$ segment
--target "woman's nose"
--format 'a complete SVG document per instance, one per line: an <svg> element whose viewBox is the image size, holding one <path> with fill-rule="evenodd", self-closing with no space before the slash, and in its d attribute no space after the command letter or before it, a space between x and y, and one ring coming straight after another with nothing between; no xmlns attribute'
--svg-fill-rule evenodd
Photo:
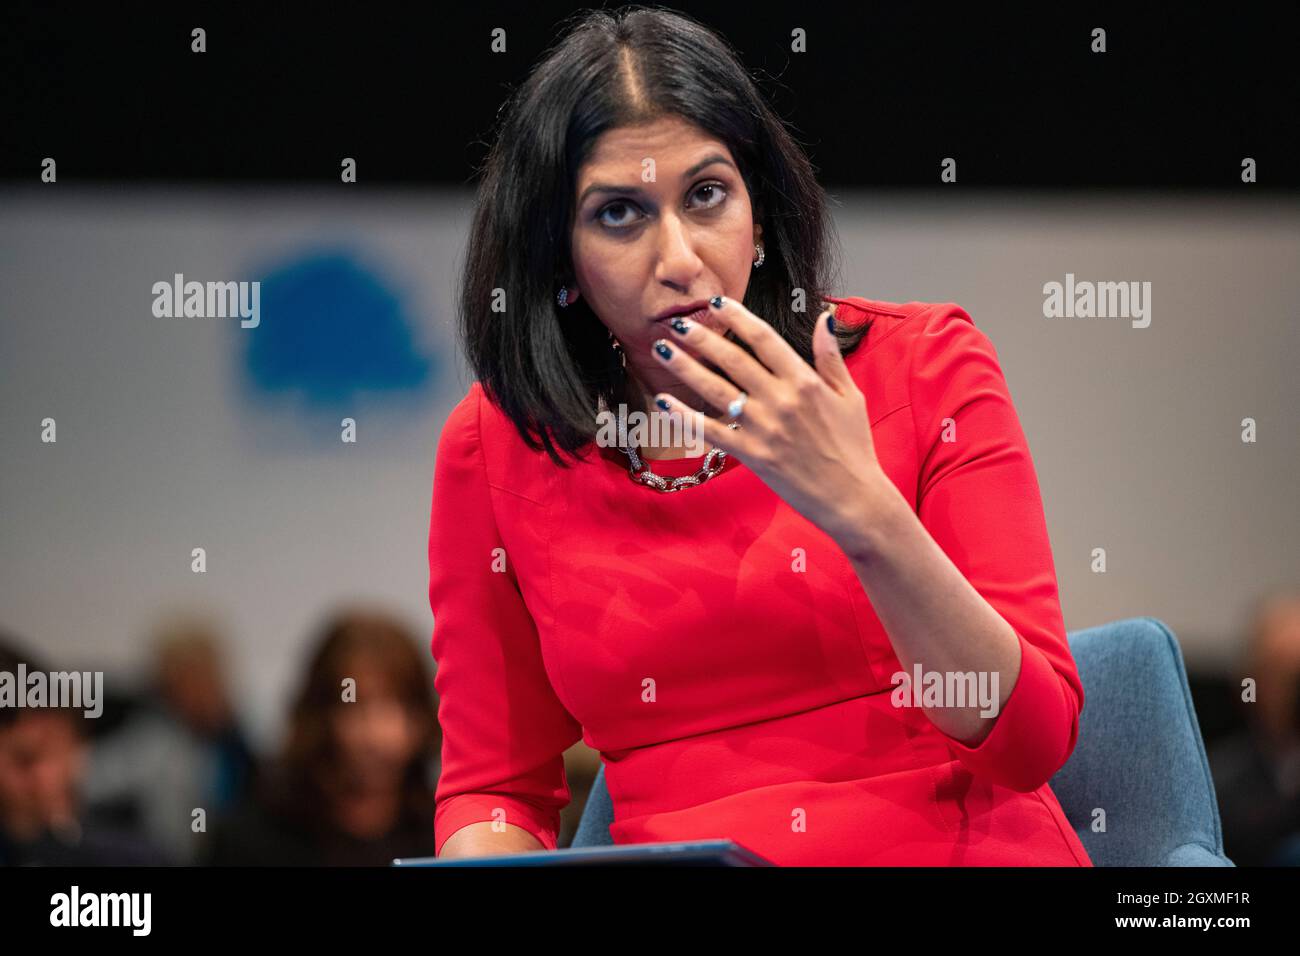
<svg viewBox="0 0 1300 956"><path fill-rule="evenodd" d="M659 248L656 279L685 288L691 288L692 280L699 274L703 264L694 247L694 238L691 231L678 216L668 215L662 218L658 236Z"/></svg>

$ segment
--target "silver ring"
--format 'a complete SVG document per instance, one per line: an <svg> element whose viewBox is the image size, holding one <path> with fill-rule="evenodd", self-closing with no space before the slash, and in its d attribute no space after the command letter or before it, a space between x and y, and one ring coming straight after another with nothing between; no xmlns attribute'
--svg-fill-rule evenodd
<svg viewBox="0 0 1300 956"><path fill-rule="evenodd" d="M748 398L747 394L742 390L737 397L728 406L728 413L730 417L737 418L741 415Z"/></svg>

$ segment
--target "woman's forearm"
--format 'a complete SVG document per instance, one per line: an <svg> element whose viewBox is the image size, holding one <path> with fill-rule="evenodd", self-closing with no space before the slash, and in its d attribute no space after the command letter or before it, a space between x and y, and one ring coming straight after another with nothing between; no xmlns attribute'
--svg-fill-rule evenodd
<svg viewBox="0 0 1300 956"><path fill-rule="evenodd" d="M541 850L546 849L533 834L522 828L508 823L504 824L504 830L496 831L492 821L483 821L460 828L447 839L438 855L438 859L446 859L507 854Z"/></svg>
<svg viewBox="0 0 1300 956"><path fill-rule="evenodd" d="M907 676L911 678L918 662L925 673L985 673L990 690L996 673L996 706L998 713L1010 695L1020 672L1020 645L1016 633L1003 617L977 592L931 536L898 488L883 473L865 504L856 531L839 542L851 562ZM974 747L991 732L996 717L982 716L978 701L963 707L924 707L926 715L938 729L963 744Z"/></svg>

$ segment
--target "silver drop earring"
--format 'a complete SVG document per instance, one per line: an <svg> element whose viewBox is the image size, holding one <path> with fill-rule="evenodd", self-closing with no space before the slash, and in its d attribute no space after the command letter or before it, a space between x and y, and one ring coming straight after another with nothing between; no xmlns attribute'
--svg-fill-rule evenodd
<svg viewBox="0 0 1300 956"><path fill-rule="evenodd" d="M558 305L562 308L566 308L568 304L568 293L567 286L562 286L557 295L557 299Z"/></svg>
<svg viewBox="0 0 1300 956"><path fill-rule="evenodd" d="M763 246L760 244L756 243L755 248L757 253L757 257L753 264L754 268L761 267L765 259L765 252Z"/></svg>

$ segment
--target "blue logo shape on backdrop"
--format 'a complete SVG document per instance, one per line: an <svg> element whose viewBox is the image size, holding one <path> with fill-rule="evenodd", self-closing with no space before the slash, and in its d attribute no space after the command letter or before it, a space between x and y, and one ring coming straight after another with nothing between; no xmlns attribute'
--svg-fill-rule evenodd
<svg viewBox="0 0 1300 956"><path fill-rule="evenodd" d="M351 255L340 252L313 253L273 270L260 281L260 326L239 336L246 342L245 378L253 391L265 397L293 395L311 412L346 412L354 408L360 392L376 393L368 398L411 398L413 393L424 393L437 378L436 358L419 353L415 344L414 327L402 296Z"/></svg>

